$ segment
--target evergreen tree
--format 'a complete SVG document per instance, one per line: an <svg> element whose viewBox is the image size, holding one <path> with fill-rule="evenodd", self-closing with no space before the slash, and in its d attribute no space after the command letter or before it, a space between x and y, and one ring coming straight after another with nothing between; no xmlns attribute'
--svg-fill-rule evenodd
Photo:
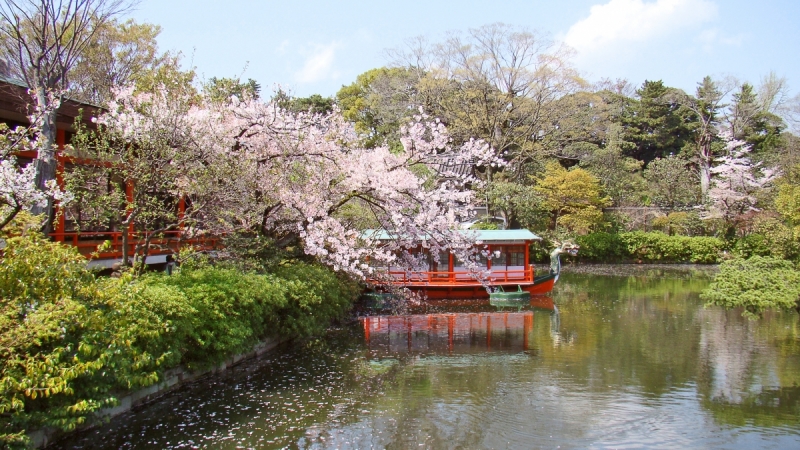
<svg viewBox="0 0 800 450"><path fill-rule="evenodd" d="M694 121L694 114L674 99L675 89L664 86L663 81L645 81L641 88L636 91L638 99L623 111L620 121L626 130L626 140L634 143L635 147L629 151L629 155L637 159L648 162L656 158L679 153L686 144L691 142L693 134L689 125Z"/></svg>

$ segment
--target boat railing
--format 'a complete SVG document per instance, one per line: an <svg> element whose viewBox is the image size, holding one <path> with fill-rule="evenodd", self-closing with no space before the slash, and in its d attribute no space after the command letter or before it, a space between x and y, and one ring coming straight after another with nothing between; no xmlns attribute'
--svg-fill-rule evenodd
<svg viewBox="0 0 800 450"><path fill-rule="evenodd" d="M480 274L465 271L429 271L411 272L395 270L382 271L383 275L388 275L394 284L406 286L458 285L461 284L474 284L479 283ZM532 265L526 266L516 266L512 268L504 269L490 268L492 269L484 269L483 275L490 283L521 282L532 282L534 277L534 270Z"/></svg>

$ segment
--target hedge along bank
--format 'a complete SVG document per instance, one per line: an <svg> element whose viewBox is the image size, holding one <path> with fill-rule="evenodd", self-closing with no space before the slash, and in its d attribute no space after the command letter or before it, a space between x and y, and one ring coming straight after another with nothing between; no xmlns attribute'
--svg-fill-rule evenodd
<svg viewBox="0 0 800 450"><path fill-rule="evenodd" d="M613 262L632 261L654 263L685 263L714 264L720 262L727 247L726 241L715 237L703 237L673 236L658 232L648 232L635 231L619 233L598 232L576 237L576 243L581 246L578 260L597 262Z"/></svg>
<svg viewBox="0 0 800 450"><path fill-rule="evenodd" d="M76 252L34 233L8 238L0 272L0 447L21 447L28 446L26 432L48 427L68 432L86 424L97 410L114 406L126 392L159 383L167 370L180 366L195 370L216 366L232 355L246 352L265 338L287 339L305 336L324 330L333 320L346 314L358 292L358 286L321 266L297 261L282 263L271 273L243 273L237 269L207 265L187 266L174 276L152 273L141 277L97 278L86 268L85 259Z"/></svg>

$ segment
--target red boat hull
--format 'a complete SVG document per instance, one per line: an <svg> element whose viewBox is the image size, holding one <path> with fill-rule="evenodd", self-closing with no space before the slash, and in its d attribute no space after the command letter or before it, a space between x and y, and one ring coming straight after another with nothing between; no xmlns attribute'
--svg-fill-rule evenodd
<svg viewBox="0 0 800 450"><path fill-rule="evenodd" d="M489 294L484 286L476 283L475 285L435 286L407 286L410 290L423 293L430 299L452 299L489 298ZM524 283L494 285L501 286L508 292L512 292L517 291L518 287L532 295L539 295L546 294L552 291L556 280L556 277L548 277L544 280Z"/></svg>

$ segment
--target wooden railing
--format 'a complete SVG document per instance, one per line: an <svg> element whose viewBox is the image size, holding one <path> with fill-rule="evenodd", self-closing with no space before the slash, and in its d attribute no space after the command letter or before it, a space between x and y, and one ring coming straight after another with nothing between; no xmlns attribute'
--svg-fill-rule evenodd
<svg viewBox="0 0 800 450"><path fill-rule="evenodd" d="M480 283L476 278L477 273L474 275L466 271L454 271L450 272L440 271L410 272L389 270L390 271L378 271L384 275L388 275L391 283L404 286L426 286L449 285L475 285ZM511 283L532 282L534 278L534 271L533 264L519 269L504 270L490 269L486 279L492 283ZM378 277L370 281L380 282Z"/></svg>
<svg viewBox="0 0 800 450"><path fill-rule="evenodd" d="M51 233L50 237L55 240L76 247L80 253L88 258L101 259L117 259L122 257L123 251L123 231L110 231L108 232L77 232ZM176 253L180 247L190 246L199 251L211 250L219 247L219 238L208 236L187 238L181 235L185 232L178 230L159 232L157 237L151 239L151 248L147 255L152 256ZM144 241L153 232L129 232L128 243L128 254L133 256L136 246ZM107 240L110 244L98 252Z"/></svg>

